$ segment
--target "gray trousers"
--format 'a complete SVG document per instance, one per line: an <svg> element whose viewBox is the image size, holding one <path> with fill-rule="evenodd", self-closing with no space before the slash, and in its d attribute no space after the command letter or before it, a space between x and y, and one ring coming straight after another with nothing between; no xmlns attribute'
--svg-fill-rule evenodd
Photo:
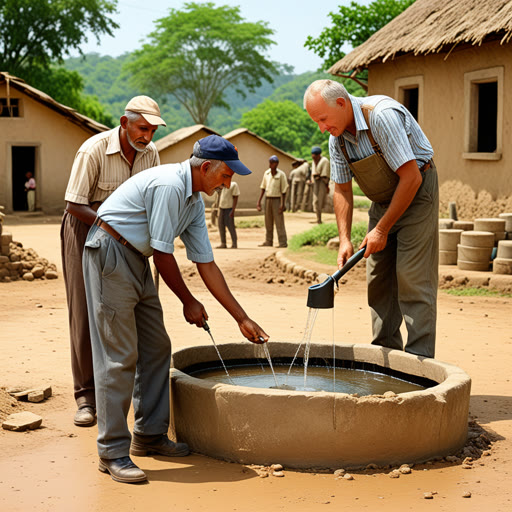
<svg viewBox="0 0 512 512"><path fill-rule="evenodd" d="M96 391L96 401L98 424L98 452L100 457L110 459L128 456L131 438L127 423L127 417L132 397L135 419L134 432L143 435L154 435L167 433L169 425L169 373L171 353L171 343L164 326L162 309L154 284L148 259L125 247L97 226L93 226L90 231L84 249L83 263L89 316Z"/></svg>
<svg viewBox="0 0 512 512"><path fill-rule="evenodd" d="M399 328L404 318L408 333L405 352L427 357L435 357L438 275L438 214L439 204L437 171L434 165L423 174L423 181L413 201L390 231L385 249L370 256L367 262L368 302L371 310L373 337L372 343L394 349L404 350ZM377 203L372 203L369 214L369 231L373 229L386 210Z"/></svg>
<svg viewBox="0 0 512 512"><path fill-rule="evenodd" d="M221 244L226 245L226 226L231 237L233 247L237 247L237 236L234 218L229 216L233 208L219 208L218 226Z"/></svg>
<svg viewBox="0 0 512 512"><path fill-rule="evenodd" d="M63 218L60 232L61 244L61 251L64 279L68 306L71 364L74 388L74 396L78 406L85 405L95 406L95 398L94 377L88 315L82 263L82 257L89 226L65 211Z"/></svg>
<svg viewBox="0 0 512 512"><path fill-rule="evenodd" d="M291 208L292 212L296 212L300 208L301 208L304 191L305 181L293 180L290 187L291 190L290 195Z"/></svg>
<svg viewBox="0 0 512 512"><path fill-rule="evenodd" d="M281 197L265 197L265 213L266 243L273 244L273 228L275 223L279 244L281 246L287 246L287 238L284 221L284 214L279 212L281 201Z"/></svg>
<svg viewBox="0 0 512 512"><path fill-rule="evenodd" d="M317 221L321 221L321 216L327 194L327 186L322 178L314 179L313 186L313 209L315 212L317 217Z"/></svg>

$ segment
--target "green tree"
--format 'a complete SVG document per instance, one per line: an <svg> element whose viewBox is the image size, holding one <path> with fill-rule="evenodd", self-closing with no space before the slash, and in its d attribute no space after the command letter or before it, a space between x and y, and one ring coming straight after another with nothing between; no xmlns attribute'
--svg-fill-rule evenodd
<svg viewBox="0 0 512 512"><path fill-rule="evenodd" d="M242 116L241 125L267 140L281 149L303 158L310 158L312 145L318 144L327 139L329 134L322 134L315 123L313 123L305 110L295 102L288 100L277 102L266 100Z"/></svg>
<svg viewBox="0 0 512 512"><path fill-rule="evenodd" d="M265 81L272 81L278 70L275 64L266 59L263 55L274 42L269 37L274 33L265 22L248 23L241 17L239 7L222 6L216 7L212 2L200 3L185 3L183 10L170 9L170 15L156 21L157 29L149 35L150 42L134 53L134 59L125 66L131 77L132 83L162 99L171 94L184 106L196 123L205 124L212 106L229 108L226 90L233 86L236 92L244 97L247 91L252 92Z"/></svg>
<svg viewBox="0 0 512 512"><path fill-rule="evenodd" d="M317 38L308 35L304 46L312 51L324 60L323 68L328 69L346 55L341 48L348 43L353 49L363 43L372 35L411 5L416 0L375 0L367 6L359 4L355 1L351 1L350 6L340 6L337 13L329 13L332 22L332 26L325 28Z"/></svg>
<svg viewBox="0 0 512 512"><path fill-rule="evenodd" d="M47 68L54 62L61 63L64 56L72 50L80 51L80 45L88 40L85 32L91 33L99 40L101 34L113 35L113 30L119 26L107 16L116 12L117 0L0 0L0 69L30 81L30 75L33 69Z"/></svg>

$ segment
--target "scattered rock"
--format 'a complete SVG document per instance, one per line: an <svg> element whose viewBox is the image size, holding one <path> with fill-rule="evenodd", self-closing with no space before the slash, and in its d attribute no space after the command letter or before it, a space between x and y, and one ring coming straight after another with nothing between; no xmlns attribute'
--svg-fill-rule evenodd
<svg viewBox="0 0 512 512"><path fill-rule="evenodd" d="M334 476L337 478L341 478L346 472L346 470L344 469L338 469L334 471Z"/></svg>
<svg viewBox="0 0 512 512"><path fill-rule="evenodd" d="M424 496L424 499L433 499L433 493L429 492L425 492L423 496Z"/></svg>
<svg viewBox="0 0 512 512"><path fill-rule="evenodd" d="M471 498L472 495L470 491L465 491L462 495L463 498Z"/></svg>
<svg viewBox="0 0 512 512"><path fill-rule="evenodd" d="M397 470L402 474L411 474L412 472L412 471L409 465L405 464L404 464Z"/></svg>
<svg viewBox="0 0 512 512"><path fill-rule="evenodd" d="M283 471L273 471L272 476L277 477L284 477L285 475Z"/></svg>
<svg viewBox="0 0 512 512"><path fill-rule="evenodd" d="M27 272L22 276L23 280L30 281L34 281L35 277L34 276L31 272Z"/></svg>
<svg viewBox="0 0 512 512"><path fill-rule="evenodd" d="M350 474L346 473L348 474L344 474L343 478L346 480L354 480L354 477Z"/></svg>
<svg viewBox="0 0 512 512"><path fill-rule="evenodd" d="M365 469L370 470L374 470L378 469L378 465L373 463L371 463L367 465Z"/></svg>
<svg viewBox="0 0 512 512"><path fill-rule="evenodd" d="M51 386L41 386L43 387L26 389L20 388L16 388L8 390L8 393L17 400L21 401L40 402L52 396L52 390Z"/></svg>
<svg viewBox="0 0 512 512"><path fill-rule="evenodd" d="M272 470L277 471L281 471L283 470L283 466L280 464L272 464L271 467Z"/></svg>
<svg viewBox="0 0 512 512"><path fill-rule="evenodd" d="M2 426L3 429L8 430L19 432L27 430L32 430L36 429L40 427L42 423L42 417L30 412L23 412L19 413L16 413L9 416L7 418L3 423Z"/></svg>
<svg viewBox="0 0 512 512"><path fill-rule="evenodd" d="M391 391L387 391L383 394L384 398L393 398L397 397L397 394Z"/></svg>
<svg viewBox="0 0 512 512"><path fill-rule="evenodd" d="M392 478L396 479L400 477L400 471L398 470L393 470L387 475L391 478Z"/></svg>

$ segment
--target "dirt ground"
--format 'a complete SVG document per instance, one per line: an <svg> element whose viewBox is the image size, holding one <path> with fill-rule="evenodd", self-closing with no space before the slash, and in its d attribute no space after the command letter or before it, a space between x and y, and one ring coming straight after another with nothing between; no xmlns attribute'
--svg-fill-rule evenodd
<svg viewBox="0 0 512 512"><path fill-rule="evenodd" d="M478 458L468 470L460 463L434 462L413 467L412 473L392 480L388 470L353 472L354 480L336 480L332 474L285 470L285 478L259 478L255 469L194 454L184 459L134 458L149 477L148 485L121 485L97 470L96 429L74 427L72 420L75 409L72 391L64 283L60 272L59 219L43 217L7 217L4 227L16 239L58 265L59 279L50 281L0 283L0 387L52 385L53 397L40 404L19 403L12 407L5 391L1 389L0 414L27 410L43 416L43 427L25 434L0 430L0 511L108 511L121 510L184 511L373 510L398 512L412 510L505 512L512 510L512 420L511 375L512 359L511 298L455 297L440 291L439 301L437 359L460 366L472 377L471 415L494 440L489 456ZM270 334L270 353L273 341L300 341L305 326L307 286L302 280L262 267L262 261L277 249L256 247L263 241L263 228L239 229L239 250L215 250L215 257L236 297L248 312ZM311 339L332 343L333 321L336 342L369 343L371 330L362 268L348 272L347 279L335 301L334 315L330 310L320 311ZM177 257L188 284L209 313L209 324L217 342L245 342L232 318L213 300L179 247ZM181 305L170 291L161 286L161 297L167 326L174 348L211 343L206 333L184 322ZM292 214L285 219L289 235L311 228L314 214ZM212 246L218 245L218 234L212 231ZM424 499L429 491L433 499ZM471 497L462 497L469 490Z"/></svg>

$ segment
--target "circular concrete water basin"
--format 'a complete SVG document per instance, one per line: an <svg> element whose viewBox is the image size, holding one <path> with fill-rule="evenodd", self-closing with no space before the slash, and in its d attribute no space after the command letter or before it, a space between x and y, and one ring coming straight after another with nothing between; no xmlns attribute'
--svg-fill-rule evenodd
<svg viewBox="0 0 512 512"><path fill-rule="evenodd" d="M375 372L406 380L425 387L419 390L396 393L390 392L366 396L337 392L247 387L193 377L204 368L221 367L214 345L185 348L174 353L171 371L171 427L179 440L188 443L193 451L217 458L247 464L265 464L280 463L289 468L357 468L372 463L379 465L423 462L437 456L452 454L462 448L466 441L471 379L461 368L432 359L421 358L403 352L370 345L337 345L335 349L336 367ZM246 342L217 345L227 367L268 365L262 347ZM296 343L271 342L268 346L275 364L290 364L298 348ZM333 367L333 346L311 343L309 365ZM300 357L295 364L303 364Z"/></svg>

